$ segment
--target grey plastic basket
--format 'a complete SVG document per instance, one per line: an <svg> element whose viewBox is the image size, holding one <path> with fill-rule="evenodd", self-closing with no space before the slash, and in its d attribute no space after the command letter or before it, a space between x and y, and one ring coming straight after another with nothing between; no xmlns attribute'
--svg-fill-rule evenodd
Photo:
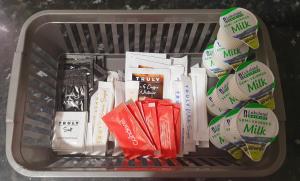
<svg viewBox="0 0 300 181"><path fill-rule="evenodd" d="M164 52L176 56L187 54L191 57L190 65L196 62L201 62L202 52L209 42L213 41L218 29L217 23L219 18L220 10L208 10L124 11L62 11L42 11L29 18L24 24L21 31L13 62L7 109L6 126L6 152L9 163L18 172L24 175L34 177L253 177L269 175L276 171L284 161L286 152L285 139L285 113L282 92L276 60L265 25L261 20L259 33L260 47L255 53L256 58L269 66L274 73L277 81L277 87L275 93L275 97L277 105L275 112L279 119L280 128L278 140L267 149L265 156L261 162L255 163L246 160L238 162L230 158L228 154L211 146L209 149L197 149L197 152L175 159L162 160L152 159L127 160L120 157L75 157L57 156L51 149L50 141L52 121L55 113L57 95L58 69L61 56L71 52L73 56L96 54L106 56L105 65L107 69L116 70L124 67L124 54L125 50L149 52Z"/></svg>

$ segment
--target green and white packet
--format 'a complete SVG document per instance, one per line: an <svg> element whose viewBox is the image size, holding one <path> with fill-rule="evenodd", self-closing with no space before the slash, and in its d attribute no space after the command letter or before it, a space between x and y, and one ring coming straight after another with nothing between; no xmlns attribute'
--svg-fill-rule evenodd
<svg viewBox="0 0 300 181"><path fill-rule="evenodd" d="M223 116L218 116L216 117L210 121L209 126L209 132L210 142L216 147L220 149L222 149L226 151L234 158L238 160L239 160L243 157L243 153L242 150L237 147L233 144L227 141L221 133L220 131L220 127L223 121L225 120Z"/></svg>
<svg viewBox="0 0 300 181"><path fill-rule="evenodd" d="M246 144L250 157L254 161L260 161L263 157L265 150L276 137L279 131L279 125L278 120L276 116L272 110L260 104L254 103L249 103L239 111L236 117L233 117L232 122L230 125L230 131L232 135L240 135L241 140Z"/></svg>
<svg viewBox="0 0 300 181"><path fill-rule="evenodd" d="M246 44L253 49L255 49L259 48L259 42L257 34L258 30L258 21L254 14L247 10L242 8L237 7L233 7L225 10L221 13L220 20L219 18L220 27L224 29L228 36L238 39L242 41Z"/></svg>

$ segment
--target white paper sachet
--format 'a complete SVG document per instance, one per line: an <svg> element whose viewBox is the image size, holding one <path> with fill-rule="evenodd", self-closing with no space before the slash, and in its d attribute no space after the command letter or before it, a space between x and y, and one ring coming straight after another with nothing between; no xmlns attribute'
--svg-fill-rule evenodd
<svg viewBox="0 0 300 181"><path fill-rule="evenodd" d="M175 80L177 81L173 81L172 86L173 94L170 95L172 96L171 98L172 102L176 103L181 105L182 103L182 97L183 93L182 92L183 90L182 85L182 81L180 80ZM184 126L183 121L181 121L181 127L180 144L181 148L180 146L179 156L182 156L184 149ZM181 120L182 120L183 114L182 110L181 112ZM182 109L182 105L181 108Z"/></svg>
<svg viewBox="0 0 300 181"><path fill-rule="evenodd" d="M170 99L175 103L181 103L181 100L179 98L176 98L176 96L178 97L178 92L180 93L181 92L181 88L177 85L175 85L179 83L177 82L180 82L181 78L184 74L184 67L180 65L173 65L170 67L171 75L170 90L169 96L170 94Z"/></svg>
<svg viewBox="0 0 300 181"><path fill-rule="evenodd" d="M128 77L128 69L131 68L168 68L172 63L171 59L168 59L166 58L166 54L152 53L131 52L126 52L125 63L125 77Z"/></svg>
<svg viewBox="0 0 300 181"><path fill-rule="evenodd" d="M181 77L182 83L182 93L181 98L182 96L181 112L182 128L182 132L184 135L184 145L183 152L185 153L192 152L196 150L194 138L193 140L193 100L192 85L191 78L184 76Z"/></svg>
<svg viewBox="0 0 300 181"><path fill-rule="evenodd" d="M125 102L130 101L128 100L132 100L134 101L138 100L139 90L139 81L126 81L125 84Z"/></svg>
<svg viewBox="0 0 300 181"><path fill-rule="evenodd" d="M184 75L184 70L185 72L184 66L180 65L173 65L169 67L171 72L171 82L178 80L181 80L181 76Z"/></svg>
<svg viewBox="0 0 300 181"><path fill-rule="evenodd" d="M115 84L115 103L114 107L116 107L120 104L124 102L125 102L125 82L116 81ZM112 155L115 156L120 155L122 153L122 149L120 147L118 142L116 138L114 140L114 147Z"/></svg>
<svg viewBox="0 0 300 181"><path fill-rule="evenodd" d="M113 71L108 71L107 83L108 82L113 82L119 80L119 74L117 72Z"/></svg>
<svg viewBox="0 0 300 181"><path fill-rule="evenodd" d="M119 79L119 74L117 72L113 71L108 71L107 83L108 82L113 82L113 87L115 91L116 81L120 80ZM114 142L115 139L113 134L109 131L109 136L108 140ZM115 99L113 100L115 101ZM114 103L115 106L115 102ZM116 97L116 94L115 95Z"/></svg>
<svg viewBox="0 0 300 181"><path fill-rule="evenodd" d="M127 51L126 54L132 54L136 56L147 56L159 58L167 58L167 54L163 53L155 53L141 52L133 52Z"/></svg>
<svg viewBox="0 0 300 181"><path fill-rule="evenodd" d="M117 80L124 82L125 80L125 73L121 70L119 70L117 71L119 79Z"/></svg>
<svg viewBox="0 0 300 181"><path fill-rule="evenodd" d="M103 82L99 81L98 84L98 90L93 94L91 98L90 109L90 114L91 114L90 118L93 125L93 151L92 155L104 155L106 151L107 147L108 133L108 129L105 123L103 122L102 117L103 116L107 113L112 110L114 101L114 95L113 82Z"/></svg>
<svg viewBox="0 0 300 181"><path fill-rule="evenodd" d="M115 85L115 102L114 107L116 107L120 104L124 102L125 102L125 82L117 81L116 81L114 85Z"/></svg>
<svg viewBox="0 0 300 181"><path fill-rule="evenodd" d="M200 68L200 67L199 63L197 63L192 66L190 67L193 68Z"/></svg>
<svg viewBox="0 0 300 181"><path fill-rule="evenodd" d="M128 68L126 76L127 74L126 80L140 81L139 82L139 99L143 99L146 97L151 98L162 99L169 98L170 80L170 69L166 69L138 68Z"/></svg>
<svg viewBox="0 0 300 181"><path fill-rule="evenodd" d="M207 80L206 69L204 68L192 68L191 71L191 76L193 91L193 101L194 99L193 106L193 125L194 123L193 130L193 136L194 140L198 142L199 140L200 144L199 145L207 147L209 146L209 134L207 114L206 103L206 90Z"/></svg>
<svg viewBox="0 0 300 181"><path fill-rule="evenodd" d="M170 67L171 73L170 98L171 99L173 103L180 104L182 103L182 87L181 76L185 75L184 74L184 67L180 65L173 65ZM181 134L180 137L180 142L181 148L180 146L179 156L181 156L183 152L184 138L184 134ZM181 133L184 133L182 121L181 122Z"/></svg>
<svg viewBox="0 0 300 181"><path fill-rule="evenodd" d="M88 113L86 112L56 112L56 114L54 122L54 132L52 142L52 146L53 150L54 150L61 154L68 154L83 153L85 149L85 144L84 140L85 136L85 132L87 123L87 117Z"/></svg>
<svg viewBox="0 0 300 181"><path fill-rule="evenodd" d="M172 58L174 57L170 58L173 60L173 65L180 65L184 67L184 75L188 76L187 75L188 71L188 56L183 56L185 57L177 58Z"/></svg>

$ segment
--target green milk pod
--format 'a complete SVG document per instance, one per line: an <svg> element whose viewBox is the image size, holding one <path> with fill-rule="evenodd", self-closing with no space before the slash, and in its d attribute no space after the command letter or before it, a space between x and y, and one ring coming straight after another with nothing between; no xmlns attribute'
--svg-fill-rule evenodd
<svg viewBox="0 0 300 181"><path fill-rule="evenodd" d="M227 141L221 133L220 131L220 127L223 121L224 121L224 117L222 116L217 116L210 121L209 126L209 132L210 142L216 147L220 149L222 149L228 152L233 158L238 159L238 160L242 158L243 154L242 150L237 147L233 144Z"/></svg>
<svg viewBox="0 0 300 181"><path fill-rule="evenodd" d="M246 61L238 67L235 73L235 76L229 80L229 90L231 94L241 101L246 101L251 99L256 101L272 109L276 108L273 96L273 92L275 87L275 81L274 76L271 70L264 64L258 61Z"/></svg>
<svg viewBox="0 0 300 181"><path fill-rule="evenodd" d="M227 9L222 12L219 21L220 26L228 36L239 40L243 42L253 49L255 49L259 48L259 42L257 34L258 30L258 21L255 15L249 11L243 8L235 7L233 8Z"/></svg>
<svg viewBox="0 0 300 181"><path fill-rule="evenodd" d="M249 153L250 158L254 161L260 161L263 157L264 153L266 149L271 143L278 134L279 130L279 125L278 120L276 116L272 110L268 108L263 105L255 103L249 103L240 110L235 118L234 116L232 123L230 123L230 132L234 135L239 134L241 139L245 144Z"/></svg>

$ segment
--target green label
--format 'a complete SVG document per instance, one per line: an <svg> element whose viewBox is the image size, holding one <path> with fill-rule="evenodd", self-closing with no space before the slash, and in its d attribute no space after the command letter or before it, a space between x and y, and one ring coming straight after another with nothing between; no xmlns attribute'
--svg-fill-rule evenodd
<svg viewBox="0 0 300 181"><path fill-rule="evenodd" d="M248 88L248 92L251 93L251 92L260 88L267 85L266 79L262 78L261 79L255 80L253 82L249 84L247 84Z"/></svg>
<svg viewBox="0 0 300 181"><path fill-rule="evenodd" d="M250 27L251 27L251 26L248 21L242 21L244 22L240 22L231 27L231 29L233 33L238 33Z"/></svg>
<svg viewBox="0 0 300 181"><path fill-rule="evenodd" d="M230 57L233 56L240 54L241 54L240 50L241 49L238 48L234 49L224 50L223 53L224 58Z"/></svg>
<svg viewBox="0 0 300 181"><path fill-rule="evenodd" d="M259 136L263 136L261 135L265 136L266 134L266 132L265 134L266 130L265 128L261 126L253 125L250 126L249 124L245 124L244 133L249 133L254 134Z"/></svg>

